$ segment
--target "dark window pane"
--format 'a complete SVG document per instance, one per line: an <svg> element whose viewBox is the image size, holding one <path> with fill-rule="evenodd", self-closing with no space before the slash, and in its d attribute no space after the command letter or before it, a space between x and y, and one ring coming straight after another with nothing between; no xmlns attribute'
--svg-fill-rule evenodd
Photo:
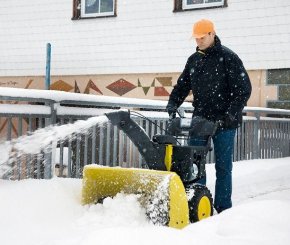
<svg viewBox="0 0 290 245"><path fill-rule="evenodd" d="M290 108L290 102L286 102L286 101L284 102L267 102L267 107L272 108L286 109L289 110Z"/></svg>
<svg viewBox="0 0 290 245"><path fill-rule="evenodd" d="M287 100L285 101L290 101L290 86L288 85L281 85L277 88L279 88L278 93L278 97L280 101L282 101Z"/></svg>
<svg viewBox="0 0 290 245"><path fill-rule="evenodd" d="M85 0L85 12L86 14L95 13L99 13L99 0Z"/></svg>
<svg viewBox="0 0 290 245"><path fill-rule="evenodd" d="M199 4L204 3L204 0L187 0L187 4Z"/></svg>
<svg viewBox="0 0 290 245"><path fill-rule="evenodd" d="M106 12L112 12L113 10L113 0L101 0L101 8L100 6L101 11L100 11L101 13Z"/></svg>
<svg viewBox="0 0 290 245"><path fill-rule="evenodd" d="M290 84L290 69L271 69L273 70L268 70L268 84Z"/></svg>
<svg viewBox="0 0 290 245"><path fill-rule="evenodd" d="M222 2L222 0L207 0L204 2L209 3Z"/></svg>

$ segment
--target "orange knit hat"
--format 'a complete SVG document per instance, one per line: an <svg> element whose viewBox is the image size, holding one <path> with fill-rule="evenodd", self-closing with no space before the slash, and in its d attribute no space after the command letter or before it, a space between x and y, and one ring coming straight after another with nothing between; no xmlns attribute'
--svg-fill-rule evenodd
<svg viewBox="0 0 290 245"><path fill-rule="evenodd" d="M193 28L193 32L192 36L195 38L201 38L208 34L208 33L213 32L214 32L214 24L210 20L204 19L202 19L200 20L194 24Z"/></svg>

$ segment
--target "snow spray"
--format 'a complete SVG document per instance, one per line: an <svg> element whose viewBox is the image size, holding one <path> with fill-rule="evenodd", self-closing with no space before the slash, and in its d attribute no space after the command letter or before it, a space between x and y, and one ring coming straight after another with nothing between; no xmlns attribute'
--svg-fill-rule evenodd
<svg viewBox="0 0 290 245"><path fill-rule="evenodd" d="M9 177L15 168L19 167L20 162L22 157L29 154L29 158L33 158L30 156L36 156L41 153L47 154L51 153L52 145L56 146L57 142L61 142L68 139L68 138L72 139L76 134L80 133L84 134L87 133L90 128L94 126L102 126L103 124L108 122L107 116L103 115L102 116L92 117L86 120L79 120L72 124L59 125L42 128L35 131L29 135L22 136L16 139L10 141L6 141L0 144L0 178L5 178ZM25 166L29 166L28 162Z"/></svg>

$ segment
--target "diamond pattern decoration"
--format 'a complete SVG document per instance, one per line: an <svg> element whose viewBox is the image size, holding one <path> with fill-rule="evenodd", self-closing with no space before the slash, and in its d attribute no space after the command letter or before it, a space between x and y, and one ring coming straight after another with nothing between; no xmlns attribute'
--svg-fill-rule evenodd
<svg viewBox="0 0 290 245"><path fill-rule="evenodd" d="M142 85L139 79L138 80L138 87L142 87L144 93L146 96L149 91L150 87L151 86L142 86Z"/></svg>
<svg viewBox="0 0 290 245"><path fill-rule="evenodd" d="M167 90L163 87L155 87L154 90L154 96L169 96L169 94Z"/></svg>
<svg viewBox="0 0 290 245"><path fill-rule="evenodd" d="M152 82L150 86L142 86L142 85L139 79L138 80L138 87L140 87L142 88L145 95L149 92L150 88L154 88L154 96L169 96L169 92L166 89L166 87L172 88L172 77L155 77Z"/></svg>
<svg viewBox="0 0 290 245"><path fill-rule="evenodd" d="M86 94L90 94L90 89L94 90L95 91L99 94L103 95L103 93L101 91L95 84L92 80L89 80L89 81L85 89L84 93Z"/></svg>
<svg viewBox="0 0 290 245"><path fill-rule="evenodd" d="M55 90L66 91L66 92L71 90L74 88L71 85L66 82L62 80L57 80L59 81L54 82L50 87L51 90Z"/></svg>
<svg viewBox="0 0 290 245"><path fill-rule="evenodd" d="M77 93L81 93L76 80L75 81L74 92Z"/></svg>
<svg viewBox="0 0 290 245"><path fill-rule="evenodd" d="M136 88L137 87L133 84L129 82L122 78L107 86L106 88L119 95L120 96L122 96L132 90Z"/></svg>
<svg viewBox="0 0 290 245"><path fill-rule="evenodd" d="M163 86L172 86L172 77L156 77L157 81Z"/></svg>
<svg viewBox="0 0 290 245"><path fill-rule="evenodd" d="M154 96L168 96L170 95L168 91L167 92L166 87L171 88L172 86L172 77L156 77L153 82L151 86L154 86Z"/></svg>

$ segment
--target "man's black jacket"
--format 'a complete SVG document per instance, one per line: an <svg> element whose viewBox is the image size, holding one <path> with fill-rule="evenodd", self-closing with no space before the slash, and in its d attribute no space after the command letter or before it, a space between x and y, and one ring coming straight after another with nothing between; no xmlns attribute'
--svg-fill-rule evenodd
<svg viewBox="0 0 290 245"><path fill-rule="evenodd" d="M251 93L251 85L250 80L241 60L233 51L222 45L219 38L215 35L215 42L214 46L209 48L203 52L198 50L188 58L185 68L173 89L169 98L167 109L169 112L177 109L183 102L192 89L194 99L192 104L194 108L193 116L201 116L209 120L214 121L222 120L227 121L223 128L236 128L242 123L242 111Z"/></svg>

